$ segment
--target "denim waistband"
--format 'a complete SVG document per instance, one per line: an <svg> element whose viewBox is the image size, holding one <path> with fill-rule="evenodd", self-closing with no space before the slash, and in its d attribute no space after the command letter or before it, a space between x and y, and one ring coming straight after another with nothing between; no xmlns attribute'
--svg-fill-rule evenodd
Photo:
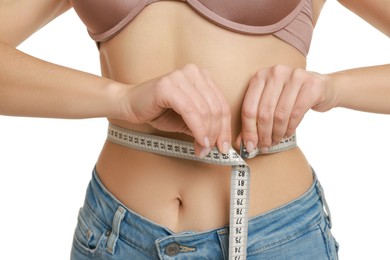
<svg viewBox="0 0 390 260"><path fill-rule="evenodd" d="M99 178L95 169L92 178L87 190L85 205L87 206L92 214L102 225L106 227L109 234L108 243L108 249L113 252L115 251L115 242L119 238L128 244L154 257L161 255L163 250L167 251L167 246L174 242L181 244L186 244L185 241L197 241L197 243L207 243L208 247L212 246L210 241L219 241L217 247L227 247L228 231L228 226L218 228L203 232L187 232L175 233L163 226L153 222L138 214L125 206L112 195L105 187ZM324 197L322 188L314 173L313 185L302 195L298 198L282 206L257 216L250 218L248 222L248 252L249 254L252 246L251 237L261 235L263 239L260 243L256 239L256 250L266 249L281 242L284 238L297 236L320 221L323 205L327 209L329 223L330 221L329 211ZM191 246L180 248L180 250L191 250Z"/></svg>

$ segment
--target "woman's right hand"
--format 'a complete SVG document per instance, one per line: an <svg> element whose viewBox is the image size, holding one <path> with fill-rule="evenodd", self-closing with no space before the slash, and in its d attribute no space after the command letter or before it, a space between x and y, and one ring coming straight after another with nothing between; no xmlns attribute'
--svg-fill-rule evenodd
<svg viewBox="0 0 390 260"><path fill-rule="evenodd" d="M160 77L138 85L129 89L128 96L122 104L122 118L130 122L139 124L146 123L159 130L163 131L184 133L195 137L195 152L197 156L202 157L206 156L215 144L221 152L227 153L231 143L231 114L229 106L225 98L220 90L212 79L209 73L195 65L189 64L182 68Z"/></svg>

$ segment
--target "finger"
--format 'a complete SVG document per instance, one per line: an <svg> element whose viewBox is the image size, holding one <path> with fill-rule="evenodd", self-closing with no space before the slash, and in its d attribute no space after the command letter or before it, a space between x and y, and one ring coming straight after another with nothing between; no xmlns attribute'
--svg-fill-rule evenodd
<svg viewBox="0 0 390 260"><path fill-rule="evenodd" d="M200 158L205 158L210 152L212 148L211 146L209 147L204 147L204 146L200 144L195 140L194 142L195 154L197 156Z"/></svg>
<svg viewBox="0 0 390 260"><path fill-rule="evenodd" d="M274 115L274 120L272 136L272 145L276 145L286 136L287 132L288 125L290 121L291 114L301 87L302 82L298 78L293 76L291 80L287 81L280 96Z"/></svg>
<svg viewBox="0 0 390 260"><path fill-rule="evenodd" d="M253 151L256 146L258 142L257 122L258 110L261 96L265 86L265 74L263 71L259 71L251 80L245 95L242 107L242 128L241 133L242 139L248 151L249 152Z"/></svg>
<svg viewBox="0 0 390 260"><path fill-rule="evenodd" d="M289 122L286 133L286 136L291 136L296 130L296 129L309 109L315 105L315 98L316 93L313 93L312 88L308 87L308 85L304 84L301 89L296 100L293 108L291 114Z"/></svg>
<svg viewBox="0 0 390 260"><path fill-rule="evenodd" d="M272 74L267 80L263 93L260 99L259 109L258 116L258 122L257 129L259 138L258 145L260 147L267 148L272 145L272 135L273 131L274 119L275 110L284 87L284 79L280 77L275 77Z"/></svg>
<svg viewBox="0 0 390 260"><path fill-rule="evenodd" d="M218 138L217 143L219 151L225 154L227 154L228 153L231 146L231 120L230 109L228 110L224 110L222 120L221 129L220 134Z"/></svg>
<svg viewBox="0 0 390 260"><path fill-rule="evenodd" d="M216 83L212 80L211 75L206 71L202 71L211 89L210 91L213 91L220 104L221 110L215 115L221 121L219 129L219 133L217 137L217 146L219 151L226 154L231 146L231 113L229 105L221 90L217 87Z"/></svg>
<svg viewBox="0 0 390 260"><path fill-rule="evenodd" d="M208 110L209 126L209 140L212 147L216 144L221 131L222 123L222 119L223 107L221 103L219 95L216 93L215 86L210 85L211 80L206 78L201 71L200 74L193 79L195 83L194 84L194 88L196 88L198 92L206 102L208 107L207 112Z"/></svg>

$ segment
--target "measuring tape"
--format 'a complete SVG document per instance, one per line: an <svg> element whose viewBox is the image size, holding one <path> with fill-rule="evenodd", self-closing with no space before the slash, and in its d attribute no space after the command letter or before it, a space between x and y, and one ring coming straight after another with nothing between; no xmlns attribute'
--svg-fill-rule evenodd
<svg viewBox="0 0 390 260"><path fill-rule="evenodd" d="M229 259L234 260L242 260L246 259L246 254L248 230L248 216L250 177L250 169L244 160L254 157L261 154L269 154L284 151L296 147L296 139L295 135L284 139L278 144L271 147L265 152L258 148L253 151L248 153L243 145L241 145L239 154L234 149L230 148L227 154L220 153L215 146L205 158L199 158L195 156L195 149L192 143L173 139L136 132L110 124L109 125L107 139L114 143L138 150L174 157L214 164L228 166L232 166L231 177L230 202L229 250Z"/></svg>

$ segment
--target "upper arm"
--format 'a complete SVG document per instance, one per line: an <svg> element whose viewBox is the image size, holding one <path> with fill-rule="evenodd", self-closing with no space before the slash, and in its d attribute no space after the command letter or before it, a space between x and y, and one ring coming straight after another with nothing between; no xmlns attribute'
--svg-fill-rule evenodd
<svg viewBox="0 0 390 260"><path fill-rule="evenodd" d="M49 22L70 8L70 4L68 0L0 0L0 42L15 46L16 46L22 42L31 35Z"/></svg>
<svg viewBox="0 0 390 260"><path fill-rule="evenodd" d="M388 36L390 36L390 0L338 0L340 3L364 19L371 24L384 33Z"/></svg>

